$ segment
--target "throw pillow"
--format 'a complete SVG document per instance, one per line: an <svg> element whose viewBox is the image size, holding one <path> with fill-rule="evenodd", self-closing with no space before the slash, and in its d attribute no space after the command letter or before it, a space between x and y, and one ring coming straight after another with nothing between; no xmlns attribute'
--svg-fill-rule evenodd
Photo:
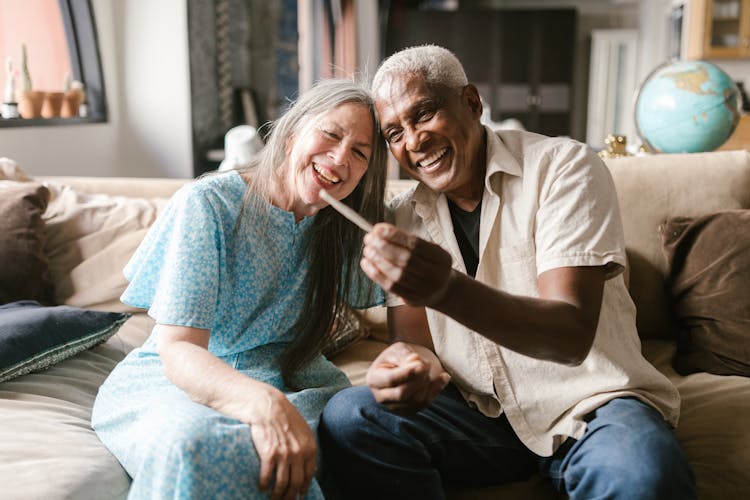
<svg viewBox="0 0 750 500"><path fill-rule="evenodd" d="M49 192L47 188L39 184L28 182L0 181L0 304L26 299L35 300L47 304L52 304L52 290L47 257L44 251L44 222L42 216L48 204Z"/></svg>
<svg viewBox="0 0 750 500"><path fill-rule="evenodd" d="M45 251L49 259L50 276L54 285L54 300L56 304L63 304L89 309L124 312L135 312L134 308L122 304L118 299L128 284L122 270L167 202L167 198L134 198L81 192L67 185L46 183L53 196L44 215L46 240Z"/></svg>
<svg viewBox="0 0 750 500"><path fill-rule="evenodd" d="M46 307L34 301L19 301L0 306L0 383L19 376L44 369L106 340L113 335L130 316L130 314L93 311L67 306L58 306Z"/></svg>
<svg viewBox="0 0 750 500"><path fill-rule="evenodd" d="M368 336L368 332L364 327L357 312L349 307L345 307L343 311L334 318L333 330L330 341L321 352L329 359L340 353L353 343Z"/></svg>
<svg viewBox="0 0 750 500"><path fill-rule="evenodd" d="M677 353L673 361L676 371L684 375L699 371L703 371L721 375L737 375L750 376L750 210L732 210L695 218L678 218L667 221L660 226L663 249L668 261L667 284L680 325Z"/></svg>

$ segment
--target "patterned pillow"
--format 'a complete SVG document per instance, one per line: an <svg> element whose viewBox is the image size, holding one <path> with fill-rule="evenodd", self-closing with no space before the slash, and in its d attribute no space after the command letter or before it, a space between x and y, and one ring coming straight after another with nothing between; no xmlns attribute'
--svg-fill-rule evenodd
<svg viewBox="0 0 750 500"><path fill-rule="evenodd" d="M34 301L18 301L0 306L0 382L47 368L57 363L106 340L117 332L121 325L129 318L131 314L93 311L67 306L58 306L46 307Z"/></svg>
<svg viewBox="0 0 750 500"><path fill-rule="evenodd" d="M357 312L349 307L345 307L341 314L337 315L334 320L332 340L323 350L323 354L330 359L343 351L350 345L359 340L368 336L368 332L362 323Z"/></svg>
<svg viewBox="0 0 750 500"><path fill-rule="evenodd" d="M750 376L750 210L731 210L695 218L680 218L669 220L660 226L663 248L668 264L667 284L679 322L678 349L673 364L677 372L684 375L699 371L723 375L739 375Z"/></svg>

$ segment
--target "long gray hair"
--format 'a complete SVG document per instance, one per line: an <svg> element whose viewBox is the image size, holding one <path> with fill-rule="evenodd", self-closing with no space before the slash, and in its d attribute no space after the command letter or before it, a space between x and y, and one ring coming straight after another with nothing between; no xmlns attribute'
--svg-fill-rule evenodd
<svg viewBox="0 0 750 500"><path fill-rule="evenodd" d="M294 389L293 376L305 365L315 358L332 339L332 327L336 316L342 313L350 298L350 290L367 290L368 301L374 297L374 286L358 270L361 253L363 233L360 229L340 216L330 206L318 211L313 227L310 252L312 265L306 278L307 290L303 307L293 328L295 335L280 357L281 369L285 384ZM284 175L283 166L288 164L286 157L289 143L305 124L308 117L314 117L347 103L357 103L367 107L373 120L372 150L367 170L353 192L342 201L371 221L382 221L384 216L383 202L385 185L387 152L379 134L380 128L372 97L364 86L348 80L331 79L321 81L299 97L271 127L266 145L249 166L237 169L249 179L243 214L252 218L255 225L267 217L269 208L269 194L276 178Z"/></svg>

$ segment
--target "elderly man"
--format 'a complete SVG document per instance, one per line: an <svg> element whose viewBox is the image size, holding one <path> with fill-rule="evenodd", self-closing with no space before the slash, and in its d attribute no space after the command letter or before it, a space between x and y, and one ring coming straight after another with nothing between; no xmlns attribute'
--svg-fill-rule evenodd
<svg viewBox="0 0 750 500"><path fill-rule="evenodd" d="M678 420L679 395L671 383L642 357L635 324L635 310L621 275L626 262L622 229L613 183L605 166L589 148L575 141L520 131L496 132L481 125L482 104L476 87L468 82L461 64L450 51L432 45L403 50L382 62L372 83L383 136L397 161L420 184L391 203L396 225L379 224L366 236L362 269L391 295L388 312L392 344L372 363L365 387L347 389L334 396L324 411L319 432L325 454L345 498L443 498L442 482L484 486L525 479L537 471L569 498L680 499L695 498L692 472L671 430Z"/></svg>

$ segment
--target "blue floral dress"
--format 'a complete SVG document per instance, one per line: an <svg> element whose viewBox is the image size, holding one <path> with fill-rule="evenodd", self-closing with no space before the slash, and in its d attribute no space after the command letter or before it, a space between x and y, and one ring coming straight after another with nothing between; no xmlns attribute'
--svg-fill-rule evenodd
<svg viewBox="0 0 750 500"><path fill-rule="evenodd" d="M314 216L295 222L293 214L270 205L263 224L253 224L257 219L245 215L242 228L235 228L243 203L246 184L237 171L203 178L177 191L124 270L130 284L120 299L125 303L148 310L157 323L210 329L209 351L242 373L282 390L315 432L321 411L330 397L349 383L345 375L321 355L299 373L296 382L302 390L293 392L283 384L277 359L293 336L292 327L302 307L306 290L305 275L311 264L308 249ZM92 427L133 479L128 498L227 498L265 498L258 490L259 461L248 425L195 402L166 378L156 347L155 334L118 364L99 390L92 413ZM353 307L369 307L383 302L382 292L365 285L353 291ZM319 486L314 480L306 498L323 498Z"/></svg>

